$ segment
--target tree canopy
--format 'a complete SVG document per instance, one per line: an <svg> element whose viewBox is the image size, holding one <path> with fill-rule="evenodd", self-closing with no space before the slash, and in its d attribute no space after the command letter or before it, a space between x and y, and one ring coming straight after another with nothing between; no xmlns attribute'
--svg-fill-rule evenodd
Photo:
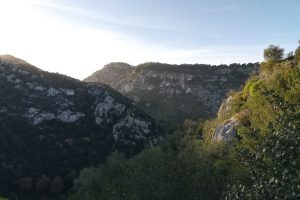
<svg viewBox="0 0 300 200"><path fill-rule="evenodd" d="M280 46L270 45L269 47L264 50L264 59L267 61L279 61L283 59L284 53L284 49L279 47Z"/></svg>

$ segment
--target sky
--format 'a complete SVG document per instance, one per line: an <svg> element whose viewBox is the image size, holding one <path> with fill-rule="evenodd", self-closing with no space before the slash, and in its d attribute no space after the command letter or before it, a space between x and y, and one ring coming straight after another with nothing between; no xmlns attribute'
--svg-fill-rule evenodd
<svg viewBox="0 0 300 200"><path fill-rule="evenodd" d="M263 60L263 49L271 44L280 45L287 53L297 48L300 37L299 12L300 0L125 0L0 0L0 54L9 54L20 58L44 70L61 73L81 80L110 62L125 62L135 66L145 62L160 62L174 64L190 63L213 64L221 64L259 62Z"/></svg>

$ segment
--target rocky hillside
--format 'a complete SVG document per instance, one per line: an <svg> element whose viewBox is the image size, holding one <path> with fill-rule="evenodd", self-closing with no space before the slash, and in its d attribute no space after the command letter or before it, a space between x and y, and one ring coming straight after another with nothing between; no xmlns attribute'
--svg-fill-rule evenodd
<svg viewBox="0 0 300 200"><path fill-rule="evenodd" d="M300 189L299 185L300 181L300 116L300 46L296 49L295 54L291 53L283 57L284 50L277 46L271 45L264 52L265 62L261 63L261 72L257 75L248 80L244 88L239 91L234 93L224 101L218 112L218 117L210 123L216 124L215 129L207 129L206 138L211 138L213 143L217 141L230 145L230 157L236 159L235 172L237 174L232 177L241 176L240 180L236 178L227 192L225 199L300 199ZM240 172L237 168L239 164L244 174L240 176Z"/></svg>
<svg viewBox="0 0 300 200"><path fill-rule="evenodd" d="M217 111L222 101L230 90L239 90L251 74L258 72L258 64L237 64L213 66L207 65L172 65L157 63L148 63L142 64L136 67L132 67L123 63L111 63L84 80L87 82L99 82L108 84L134 101L138 106L157 119L169 122L176 123L181 122L187 118L205 118L213 116Z"/></svg>
<svg viewBox="0 0 300 200"><path fill-rule="evenodd" d="M104 84L89 84L61 75L43 71L19 59L7 55L0 57L0 159L0 194L13 196L17 193L24 195L32 192L37 194L44 193L58 194L66 190L72 184L72 180L80 169L97 164L104 160L107 155L113 151L118 150L129 156L142 150L144 146L154 144L159 140L161 132L155 121L141 110L133 105L131 101Z"/></svg>
<svg viewBox="0 0 300 200"><path fill-rule="evenodd" d="M112 86L116 86L118 85L118 81L125 79L130 73L132 69L133 69L131 65L124 63L116 62L115 62L107 64L103 69L97 71L87 78L84 80L87 82L99 82L107 84Z"/></svg>

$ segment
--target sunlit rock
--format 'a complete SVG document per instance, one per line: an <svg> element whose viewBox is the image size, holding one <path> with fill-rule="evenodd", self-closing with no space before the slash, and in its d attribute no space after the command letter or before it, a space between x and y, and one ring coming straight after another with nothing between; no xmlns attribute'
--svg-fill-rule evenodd
<svg viewBox="0 0 300 200"><path fill-rule="evenodd" d="M69 110L61 112L58 116L57 114L57 119L58 119L64 122L69 123L77 121L80 118L85 116L85 114L83 113L78 112L74 113Z"/></svg>
<svg viewBox="0 0 300 200"><path fill-rule="evenodd" d="M51 87L51 88L48 89L47 96L55 96L59 94L61 92L56 89Z"/></svg>
<svg viewBox="0 0 300 200"><path fill-rule="evenodd" d="M217 126L213 134L213 138L214 140L227 142L227 143L235 140L237 136L237 132L236 132L235 128L239 123L239 122L233 119L228 119L230 120L226 120L223 124Z"/></svg>

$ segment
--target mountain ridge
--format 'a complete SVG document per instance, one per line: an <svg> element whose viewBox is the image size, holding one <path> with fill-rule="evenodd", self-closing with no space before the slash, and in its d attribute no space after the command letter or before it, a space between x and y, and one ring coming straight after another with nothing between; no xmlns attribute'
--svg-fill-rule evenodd
<svg viewBox="0 0 300 200"><path fill-rule="evenodd" d="M100 70L83 80L89 82L102 82L107 84L134 101L139 107L143 109L149 114L158 120L164 122L168 122L172 121L173 124L182 123L186 118L190 118L194 119L211 117L215 115L220 104L230 90L236 90L240 89L248 77L258 72L258 63L222 65L214 66L215 65L196 64L193 65L189 64L175 65L160 63L148 62L137 66L125 67L122 74L114 68L114 63L110 63Z"/></svg>
<svg viewBox="0 0 300 200"><path fill-rule="evenodd" d="M72 184L72 178L83 167L98 165L109 154L114 151L119 151L131 156L142 150L145 146L157 144L163 135L163 131L154 119L137 107L128 99L107 85L98 83L86 83L63 75L46 72L35 67L20 59L10 56L0 56L0 84L5 87L0 87L0 137L1 147L0 156L1 160L0 167L0 190L1 194L8 194L9 188L13 188L21 193L33 191L37 194L49 193L56 194L67 190ZM62 184L58 191L52 191L53 180L60 179ZM47 186L42 189L38 186L41 178L45 181L45 176L47 180Z"/></svg>

